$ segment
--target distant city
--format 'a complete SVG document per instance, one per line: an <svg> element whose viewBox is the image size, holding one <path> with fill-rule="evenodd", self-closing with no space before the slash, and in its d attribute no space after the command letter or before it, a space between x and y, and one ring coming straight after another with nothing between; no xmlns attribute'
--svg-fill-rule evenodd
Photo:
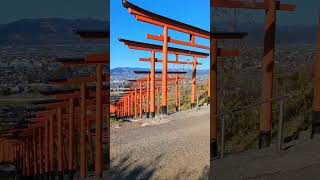
<svg viewBox="0 0 320 180"><path fill-rule="evenodd" d="M0 46L0 95L5 95L34 92L47 88L47 84L48 79L70 73L68 69L60 70L56 58L60 57L82 57L87 52L98 51L108 51L109 47L99 42L93 42L89 44L80 43L80 40L73 37L67 38L68 34L72 34L73 29L79 28L86 29L86 27L97 28L104 28L105 22L89 19L71 20L52 18L50 19L30 20L23 20L0 26L0 32L2 39ZM292 68L297 67L303 63L309 63L313 61L314 44L313 43L314 39L306 38L306 42L299 39L290 39L297 42L290 45L284 43L280 43L277 48L276 57L276 63L280 63L282 67ZM241 61L237 59L229 59L234 62L235 68L243 71L260 68L263 50L260 46L255 47L248 40L248 47L241 49ZM128 86L127 80L136 76L133 72L137 68L129 68L124 67L120 68L115 68L111 70L111 89L114 90ZM208 74L208 70L198 70L198 81L206 81ZM302 31L309 32L313 31L314 27L295 28L293 31ZM90 68L81 69L80 73L85 74L94 71L94 67ZM191 69L174 69L188 72L186 82L191 74ZM281 36L279 42L289 42L284 38L287 36ZM279 33L285 34L286 28L279 28ZM29 28L24 31L19 30L23 26ZM60 35L59 39L54 38L53 34ZM22 35L30 38L21 39ZM229 61L226 57L223 61Z"/></svg>

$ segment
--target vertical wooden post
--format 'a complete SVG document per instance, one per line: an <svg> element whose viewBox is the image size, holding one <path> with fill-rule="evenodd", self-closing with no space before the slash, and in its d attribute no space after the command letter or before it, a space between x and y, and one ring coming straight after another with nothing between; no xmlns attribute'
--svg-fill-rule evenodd
<svg viewBox="0 0 320 180"><path fill-rule="evenodd" d="M49 179L49 122L47 119L45 122L44 138L43 142L44 140L44 154L45 174L45 178L48 179Z"/></svg>
<svg viewBox="0 0 320 180"><path fill-rule="evenodd" d="M96 93L96 125L95 130L96 128L95 143L96 148L95 157L95 173L97 178L102 178L102 157L103 159L102 150L102 75L103 77L102 70L102 66L101 64L97 64L96 71L97 76Z"/></svg>
<svg viewBox="0 0 320 180"><path fill-rule="evenodd" d="M134 115L136 119L137 117L137 88L134 88L134 111L135 109Z"/></svg>
<svg viewBox="0 0 320 180"><path fill-rule="evenodd" d="M54 160L54 119L53 115L50 115L49 118L49 155L50 169L50 173L51 179L55 177L54 172L55 168L54 170L54 163L55 165Z"/></svg>
<svg viewBox="0 0 320 180"><path fill-rule="evenodd" d="M86 87L85 83L81 83L80 91L81 97L80 107L81 111L80 118L80 178L85 178L86 176L87 157L86 150L87 143L86 142Z"/></svg>
<svg viewBox="0 0 320 180"><path fill-rule="evenodd" d="M151 96L150 103L150 110L151 118L154 118L155 116L155 53L153 49L151 52L151 81L150 86L151 90L150 95Z"/></svg>
<svg viewBox="0 0 320 180"><path fill-rule="evenodd" d="M43 166L43 144L42 133L43 135L42 130L42 128L39 128L38 131L38 154L39 152L38 157L39 157L38 159L39 173L42 178L43 176L44 169Z"/></svg>
<svg viewBox="0 0 320 180"><path fill-rule="evenodd" d="M129 108L128 100L128 96L125 96L124 100L125 104L125 107L126 117L127 119L129 115L128 106Z"/></svg>
<svg viewBox="0 0 320 180"><path fill-rule="evenodd" d="M33 150L32 145L32 139L30 139L32 138L28 139L28 168L29 166L28 171L28 176L32 176L34 175L33 172L34 172L33 169L32 152L32 148ZM6 147L7 149L7 146Z"/></svg>
<svg viewBox="0 0 320 180"><path fill-rule="evenodd" d="M142 82L140 82L140 86L139 97L139 113L141 119L142 117L142 112L143 114L142 105Z"/></svg>
<svg viewBox="0 0 320 180"><path fill-rule="evenodd" d="M147 77L147 90L146 94L147 92L146 97L146 113L145 111L146 115L146 118L149 118L149 114L150 110L149 111L150 104L149 99L150 101L150 74L148 74Z"/></svg>
<svg viewBox="0 0 320 180"><path fill-rule="evenodd" d="M158 86L157 88L157 94L158 100L158 104L157 109L158 107L158 113L162 112L161 111L160 98L160 91Z"/></svg>
<svg viewBox="0 0 320 180"><path fill-rule="evenodd" d="M192 76L192 84L191 99L191 108L197 107L196 106L195 100L196 94L196 71L197 59L195 55L193 58Z"/></svg>
<svg viewBox="0 0 320 180"><path fill-rule="evenodd" d="M144 93L142 93L142 99L143 113L141 114L145 114L146 110L146 94Z"/></svg>
<svg viewBox="0 0 320 180"><path fill-rule="evenodd" d="M3 145L3 140L4 139L0 138L0 163L3 163L3 159L4 155L3 154L4 152L2 146L3 148L2 143Z"/></svg>
<svg viewBox="0 0 320 180"><path fill-rule="evenodd" d="M26 142L26 149L25 147L26 152L24 153L26 153L25 158L26 156L26 176L29 177L30 175L30 168L29 153L30 149L29 144L29 139L27 139Z"/></svg>
<svg viewBox="0 0 320 180"><path fill-rule="evenodd" d="M58 168L58 173L59 179L63 179L63 154L62 150L63 142L62 144L63 139L62 134L62 110L61 108L57 108L57 132L58 136L57 143L57 154L58 164L57 162Z"/></svg>
<svg viewBox="0 0 320 180"><path fill-rule="evenodd" d="M73 153L74 155L74 99L72 98L70 98L69 101L68 113L69 117L68 116L69 121L68 132L68 163L69 179L73 179L75 169L73 167L74 157Z"/></svg>
<svg viewBox="0 0 320 180"><path fill-rule="evenodd" d="M268 10L266 10L265 23L264 52L264 56L262 66L262 101L267 101L272 98L273 78L274 57L275 41L276 16L276 0L266 0L264 1L268 6ZM261 105L260 112L260 131L259 144L259 148L269 147L271 143L271 137L272 115L272 102L268 102Z"/></svg>
<svg viewBox="0 0 320 180"><path fill-rule="evenodd" d="M162 114L167 114L167 81L168 59L168 27L166 26L164 26L163 33L163 54L162 71Z"/></svg>
<svg viewBox="0 0 320 180"><path fill-rule="evenodd" d="M80 126L78 122L77 125L78 126L74 126L74 131L73 142L74 142L73 145L73 170L74 170L73 172L75 173L79 166L79 159L80 159L78 155L79 153L79 139L78 141L80 134ZM74 124L75 125L75 121L74 122L73 120ZM80 101L80 99L77 100ZM78 133L74 133L76 132L78 132Z"/></svg>
<svg viewBox="0 0 320 180"><path fill-rule="evenodd" d="M128 94L127 99L127 107L128 117L129 119L131 115L130 106L130 94Z"/></svg>
<svg viewBox="0 0 320 180"><path fill-rule="evenodd" d="M176 110L178 113L179 109L179 77L177 73L175 76L175 98Z"/></svg>
<svg viewBox="0 0 320 180"><path fill-rule="evenodd" d="M38 175L37 166L38 168L37 163L38 158L37 151L37 133L36 128L33 128L32 131L32 151L33 163L32 161L33 165L33 173L35 177Z"/></svg>
<svg viewBox="0 0 320 180"><path fill-rule="evenodd" d="M210 105L211 103L210 110L210 167L214 167L211 164L213 161L217 156L217 79L217 51L217 46L218 44L216 39L211 39L211 43L210 62L210 81L213 82L213 86L211 89L210 88L212 97L210 100Z"/></svg>
<svg viewBox="0 0 320 180"><path fill-rule="evenodd" d="M130 95L131 96L130 100L131 100L130 105L131 109L130 107L131 111L131 118L135 117L134 116L134 92L131 92Z"/></svg>
<svg viewBox="0 0 320 180"><path fill-rule="evenodd" d="M22 175L25 176L27 175L26 164L26 140L25 140L21 143L23 143L22 150L22 157L21 155L22 161Z"/></svg>
<svg viewBox="0 0 320 180"><path fill-rule="evenodd" d="M106 160L105 165L106 163L106 169L109 170L110 170L111 166L110 148L110 127L111 129L110 120L110 110L109 112L110 106L110 89L108 89L106 93L106 117L105 115L106 121L106 137L107 141L106 146ZM105 79L110 79L110 73L109 75L110 69L110 68L108 65L106 76L108 77ZM104 164L104 161L101 163Z"/></svg>
<svg viewBox="0 0 320 180"><path fill-rule="evenodd" d="M23 149L23 142L22 139L19 143L19 155L18 153L19 157L19 174L23 176L23 157L22 159L23 155L22 157Z"/></svg>

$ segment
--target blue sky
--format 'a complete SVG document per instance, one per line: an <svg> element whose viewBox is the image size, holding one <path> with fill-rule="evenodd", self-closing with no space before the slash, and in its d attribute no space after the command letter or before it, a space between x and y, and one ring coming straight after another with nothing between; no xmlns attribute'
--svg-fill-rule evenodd
<svg viewBox="0 0 320 180"><path fill-rule="evenodd" d="M1 4L0 19L0 24L7 23L26 18L47 18L51 17L72 18L91 18L105 20L109 19L109 11L108 0L55 0L51 1L45 0L2 0ZM111 36L111 67L149 67L148 62L139 62L137 58L144 57L149 57L148 53L129 50L125 46L118 42L118 37L159 44L160 42L149 40L145 37L147 33L160 34L161 28L141 22L135 20L133 16L128 13L126 9L122 7L121 0L110 0ZM210 0L132 0L129 1L148 10L203 29L209 30L210 12ZM297 12L279 12L277 19L277 25L311 25L317 23L320 7L320 0L281 0L281 2L297 4ZM258 21L263 21L263 16L264 12L261 10L249 10L257 16ZM188 37L176 33L168 32L174 37L180 39L187 39ZM209 60L201 59L204 64L201 68L207 69ZM207 41L198 41L200 42L207 43Z"/></svg>
<svg viewBox="0 0 320 180"><path fill-rule="evenodd" d="M150 57L150 53L146 51L131 50L117 40L121 38L138 41L161 45L161 41L148 40L145 35L149 33L157 35L161 34L163 28L136 20L133 15L129 14L127 9L122 6L121 0L112 0L110 5L111 9L110 25L111 29L110 49L111 51L111 68L120 67L141 67L150 68L150 63L146 62L140 62L138 59L142 57ZM146 0L131 0L130 2L152 12L201 28L209 31L210 27L210 2L207 0L197 0L195 4L195 0L183 0L185 1L169 0L154 1ZM188 36L184 34L175 32L169 31L169 35L177 39L184 40L188 40ZM208 52L210 51L171 44L168 46L182 48L210 53ZM198 60L204 63L199 69L209 69L209 58L205 59L200 59ZM192 65L169 65L169 68L178 69L176 68L191 69ZM196 42L206 45L209 45L209 40L200 39ZM161 63L157 63L156 68L161 68ZM158 53L158 57L162 59L162 54ZM187 60L185 57L180 60ZM171 55L168 59L173 59Z"/></svg>
<svg viewBox="0 0 320 180"><path fill-rule="evenodd" d="M146 33L161 34L162 28L135 20L121 4L121 0L112 0L110 5L111 7L111 43L111 68L120 67L149 67L149 63L145 62L139 62L137 58L144 57L149 57L149 53L132 50L130 50L125 46L118 42L118 38L123 38L158 44L162 44L159 42L146 39ZM210 0L163 0L159 1L141 0L128 0L131 2L143 8L153 12L206 30L209 30L210 12ZM313 25L317 23L320 7L320 0L310 0L306 1L298 0L282 0L281 2L297 5L297 12L278 12L277 21L277 25ZM256 18L255 22L264 22L264 10L246 10ZM198 68L207 70L209 59L200 59L204 64ZM187 39L187 37L175 33L169 32L170 35L178 38ZM205 44L209 41L198 41ZM181 68L190 68L190 66L184 66ZM203 51L200 49L190 49L194 50ZM156 66L161 68L161 63ZM176 65L171 68L176 68Z"/></svg>

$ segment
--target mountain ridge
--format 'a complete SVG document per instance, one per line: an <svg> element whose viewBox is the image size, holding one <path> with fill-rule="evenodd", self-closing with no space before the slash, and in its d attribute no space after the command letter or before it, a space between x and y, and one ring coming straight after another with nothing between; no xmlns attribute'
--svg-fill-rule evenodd
<svg viewBox="0 0 320 180"><path fill-rule="evenodd" d="M111 77L112 76L123 76L124 74L128 76L134 76L137 75L133 72L135 71L150 71L150 69L148 68L130 67L118 67L110 70ZM169 67L169 71L180 71L187 72L187 74L191 74L192 73L192 69L191 68L187 68L181 69L183 68L175 69L170 69ZM197 75L208 75L208 70L204 69L197 69ZM156 69L156 71L161 71L161 69Z"/></svg>
<svg viewBox="0 0 320 180"><path fill-rule="evenodd" d="M105 30L109 22L89 18L85 19L75 19L53 18L42 18L38 19L23 19L6 24L0 24L0 45L15 45L38 44L49 44L74 43L78 43L82 40L73 32L76 30Z"/></svg>
<svg viewBox="0 0 320 180"><path fill-rule="evenodd" d="M76 30L109 30L109 22L90 18L75 19L55 18L42 18L38 19L23 19L6 24L0 24L0 45L11 45L46 44L50 44L85 43L87 42L81 40L74 32ZM293 43L315 43L316 39L317 25L303 26L283 26L277 25L276 32L276 43L284 44ZM240 23L238 26L237 31L246 32L249 34L245 39L249 45L263 44L264 36L264 27L263 23L254 23L250 24ZM218 24L222 27L226 27L221 30L230 30L230 23L227 22Z"/></svg>

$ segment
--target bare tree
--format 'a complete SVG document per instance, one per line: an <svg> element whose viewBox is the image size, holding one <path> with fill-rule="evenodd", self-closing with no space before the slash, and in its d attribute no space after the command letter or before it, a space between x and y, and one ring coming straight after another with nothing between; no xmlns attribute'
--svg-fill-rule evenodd
<svg viewBox="0 0 320 180"><path fill-rule="evenodd" d="M211 29L212 31L219 30L225 30L229 31L234 32L240 31L239 27L240 25L240 20L245 19L247 22L247 24L254 24L255 20L255 17L250 13L245 12L247 11L237 9L221 8L213 8L212 11L211 18L212 16ZM224 107L225 94L224 90L228 84L232 84L233 79L234 81L235 66L239 59L238 57L231 57L229 58L224 58L223 61L220 61L222 70L222 72L220 75L221 79L219 79L222 85L222 86L219 91L220 96L218 97L221 97L220 102L220 107ZM246 49L249 46L243 41L239 40L235 40L231 41L229 40L227 41L220 41L219 43L223 45L223 47L228 47L234 50ZM219 19L227 21L228 23L227 27L222 27L224 28L214 26L214 21ZM252 0L253 3L256 0Z"/></svg>

